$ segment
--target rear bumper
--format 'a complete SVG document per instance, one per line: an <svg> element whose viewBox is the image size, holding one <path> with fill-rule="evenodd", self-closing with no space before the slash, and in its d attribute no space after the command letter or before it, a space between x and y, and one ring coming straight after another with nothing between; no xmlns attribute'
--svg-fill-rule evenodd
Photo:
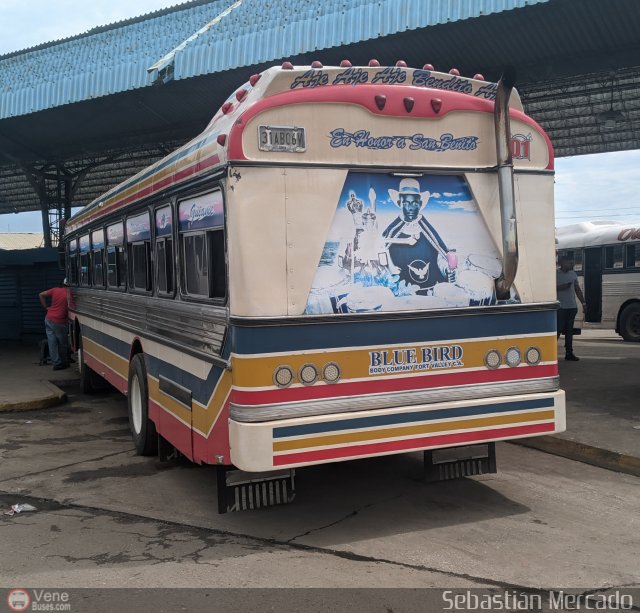
<svg viewBox="0 0 640 613"><path fill-rule="evenodd" d="M560 390L548 393L527 394L471 400L464 400L346 413L285 419L250 424L229 419L229 429L232 464L245 471L264 471L424 450L536 436L565 431L565 393Z"/></svg>

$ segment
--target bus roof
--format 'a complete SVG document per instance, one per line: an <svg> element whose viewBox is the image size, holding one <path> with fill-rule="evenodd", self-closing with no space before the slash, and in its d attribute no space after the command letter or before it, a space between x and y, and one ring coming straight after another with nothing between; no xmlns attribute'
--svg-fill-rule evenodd
<svg viewBox="0 0 640 613"><path fill-rule="evenodd" d="M635 222L623 224L619 222L602 220L597 220L564 226L556 229L556 244L558 249L568 249L607 245L628 242L632 240L640 240L640 222Z"/></svg>
<svg viewBox="0 0 640 613"><path fill-rule="evenodd" d="M491 112L498 84L484 81L482 75L476 75L472 78L462 77L455 68L449 73L435 72L429 64L419 70L401 65L386 67L375 65L356 67L344 62L338 67L324 67L316 61L312 66L293 66L286 61L282 66L273 67L253 76L224 102L203 132L180 148L116 186L89 204L66 223L66 234L75 232L87 224L152 196L158 196L187 181L219 171L230 160L249 159L243 155L242 130L250 118L269 107L285 103L298 104L307 102L362 103L364 87L372 86L408 88L408 95L416 98L427 90L436 95L443 108L435 111L439 118L445 117L451 110L461 110ZM553 152L550 142L539 126L525 116L519 95L514 89L510 98L511 112L530 123L525 129L542 134L548 145L541 147L549 152L538 167L552 168ZM384 104L379 101L386 96L380 95L370 100L368 110L376 114L392 114L397 111L382 108ZM412 117L427 117L433 110L417 105ZM413 102L413 97L404 97Z"/></svg>

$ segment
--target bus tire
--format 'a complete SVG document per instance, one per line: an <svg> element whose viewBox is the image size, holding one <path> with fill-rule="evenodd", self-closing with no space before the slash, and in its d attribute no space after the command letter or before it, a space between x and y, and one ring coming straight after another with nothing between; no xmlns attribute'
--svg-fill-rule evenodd
<svg viewBox="0 0 640 613"><path fill-rule="evenodd" d="M97 375L86 363L84 357L84 352L81 335L78 335L77 361L77 365L80 382L80 389L83 394L91 394L97 391L96 379Z"/></svg>
<svg viewBox="0 0 640 613"><path fill-rule="evenodd" d="M130 361L128 383L128 410L130 427L137 455L148 456L157 455L157 434L154 422L149 419L148 410L149 401L147 375L142 354L136 354Z"/></svg>
<svg viewBox="0 0 640 613"><path fill-rule="evenodd" d="M625 307L620 316L620 327L619 325L620 334L625 341L634 342L640 342L640 303L636 302L628 305Z"/></svg>

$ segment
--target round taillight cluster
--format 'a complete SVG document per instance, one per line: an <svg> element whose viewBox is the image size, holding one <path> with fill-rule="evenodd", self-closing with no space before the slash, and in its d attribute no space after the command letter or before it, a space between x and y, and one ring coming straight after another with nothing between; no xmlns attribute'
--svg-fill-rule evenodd
<svg viewBox="0 0 640 613"><path fill-rule="evenodd" d="M300 382L306 385L311 385L318 380L318 372L316 368L313 364L304 364L300 369L298 374Z"/></svg>
<svg viewBox="0 0 640 613"><path fill-rule="evenodd" d="M294 371L288 366L279 366L275 371L273 376L274 382L277 386L282 388L287 387L293 383L294 379Z"/></svg>
<svg viewBox="0 0 640 613"><path fill-rule="evenodd" d="M509 347L503 356L498 350L494 349L489 350L485 355L484 360L485 366L490 369L498 369L503 363L510 367L517 367L523 362L523 355L521 351L518 347ZM527 349L524 353L524 359L529 366L534 366L540 363L541 359L541 352L539 348L532 346Z"/></svg>
<svg viewBox="0 0 640 613"><path fill-rule="evenodd" d="M328 362L322 369L318 369L313 363L306 363L301 366L297 374L298 381L305 386L312 385L318 381L322 380L329 384L336 383L340 380L341 374L340 367L334 362ZM281 388L285 388L291 385L296 379L296 375L292 367L285 365L281 365L276 368L273 375L273 380L276 386Z"/></svg>
<svg viewBox="0 0 640 613"><path fill-rule="evenodd" d="M492 349L486 353L485 358L485 364L487 368L492 369L497 369L501 365L502 361L502 357L500 353L496 350Z"/></svg>

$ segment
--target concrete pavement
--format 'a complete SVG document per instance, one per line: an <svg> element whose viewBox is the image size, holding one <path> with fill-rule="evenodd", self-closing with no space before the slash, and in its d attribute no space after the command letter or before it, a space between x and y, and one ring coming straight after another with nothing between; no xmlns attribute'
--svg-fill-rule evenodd
<svg viewBox="0 0 640 613"><path fill-rule="evenodd" d="M567 393L567 431L561 434L518 440L519 444L609 469L640 476L640 377L640 344L626 343L613 331L585 330L575 341L575 351L581 357L581 362L559 362L561 386ZM0 346L0 412L41 409L60 404L66 400L65 387L78 384L77 370L73 364L67 370L53 371L51 365L40 366L38 345L2 342ZM559 356L564 354L559 346Z"/></svg>
<svg viewBox="0 0 640 613"><path fill-rule="evenodd" d="M0 412L42 409L60 404L66 400L66 395L62 388L69 384L78 383L78 374L74 363L67 370L53 371L51 364L39 366L39 347L37 343L23 343L11 341L0 341Z"/></svg>
<svg viewBox="0 0 640 613"><path fill-rule="evenodd" d="M626 343L613 330L583 330L583 334L574 339L574 350L580 358L580 362L568 362L561 358L559 362L560 384L566 393L567 431L561 434L518 440L519 444L612 470L640 476L640 349L640 343ZM561 339L558 350L559 356L565 355Z"/></svg>

